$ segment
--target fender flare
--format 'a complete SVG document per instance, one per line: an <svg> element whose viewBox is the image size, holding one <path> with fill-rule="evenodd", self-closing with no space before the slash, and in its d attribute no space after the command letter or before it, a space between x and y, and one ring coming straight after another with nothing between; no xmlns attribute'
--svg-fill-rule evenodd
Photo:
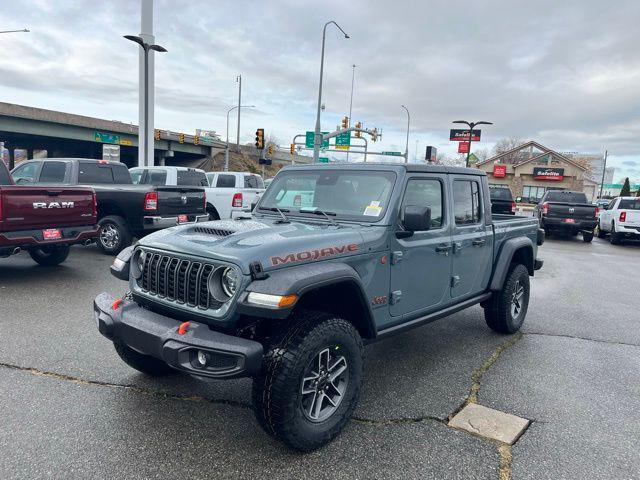
<svg viewBox="0 0 640 480"><path fill-rule="evenodd" d="M298 302L305 294L323 287L343 283L347 283L355 289L358 297L353 300L360 302L363 312L364 337L375 338L376 330L373 314L362 285L360 277L352 267L342 263L333 262L329 263L321 262L314 264L297 266L269 272L267 278L252 281L240 297L237 308L239 313L255 317L272 318L282 319L288 317ZM247 299L249 292L254 292L275 295L298 295L298 300L294 305L284 308L272 308L248 304Z"/></svg>
<svg viewBox="0 0 640 480"><path fill-rule="evenodd" d="M521 237L506 240L500 250L498 256L490 284L490 291L501 291L511 263L517 251L524 249L528 253L525 253L525 260L524 264L528 270L531 277L534 273L534 263L535 261L533 243L529 237Z"/></svg>

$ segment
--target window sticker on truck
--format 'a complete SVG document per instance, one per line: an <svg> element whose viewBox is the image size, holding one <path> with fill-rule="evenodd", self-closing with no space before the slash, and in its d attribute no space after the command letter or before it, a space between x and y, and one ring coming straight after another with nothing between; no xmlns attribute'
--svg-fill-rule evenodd
<svg viewBox="0 0 640 480"><path fill-rule="evenodd" d="M364 209L363 215L368 216L379 216L382 210L382 208L380 205L380 201L371 201L369 205Z"/></svg>

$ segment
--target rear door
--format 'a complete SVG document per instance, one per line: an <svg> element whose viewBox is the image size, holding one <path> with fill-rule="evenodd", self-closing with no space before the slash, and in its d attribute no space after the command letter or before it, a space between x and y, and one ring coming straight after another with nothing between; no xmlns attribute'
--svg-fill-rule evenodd
<svg viewBox="0 0 640 480"><path fill-rule="evenodd" d="M450 188L453 206L453 215L452 238L453 242L452 259L451 297L457 301L463 297L472 296L485 290L487 280L492 268L492 228L485 224L485 216L491 214L484 209L482 186L479 177L460 175L450 175Z"/></svg>
<svg viewBox="0 0 640 480"><path fill-rule="evenodd" d="M410 176L406 184L400 212L408 205L427 206L431 208L432 214L431 230L415 233L407 238L393 238L391 246L391 286L392 292L390 314L395 317L406 314L417 315L437 309L449 301L449 281L451 274L451 234L446 191L446 175L431 174Z"/></svg>

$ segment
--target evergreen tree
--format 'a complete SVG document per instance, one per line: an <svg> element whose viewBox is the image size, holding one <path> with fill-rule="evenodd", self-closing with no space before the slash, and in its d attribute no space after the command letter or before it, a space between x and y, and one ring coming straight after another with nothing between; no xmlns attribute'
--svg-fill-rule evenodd
<svg viewBox="0 0 640 480"><path fill-rule="evenodd" d="M621 191L620 196L630 196L630 184L628 176L627 179L626 177Z"/></svg>

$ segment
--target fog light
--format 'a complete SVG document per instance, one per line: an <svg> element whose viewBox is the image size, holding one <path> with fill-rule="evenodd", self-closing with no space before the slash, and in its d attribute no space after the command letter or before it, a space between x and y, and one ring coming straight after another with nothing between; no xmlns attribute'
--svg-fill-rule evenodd
<svg viewBox="0 0 640 480"><path fill-rule="evenodd" d="M197 361L200 367L201 368L205 368L207 364L208 358L207 354L203 351L199 350L197 353Z"/></svg>

